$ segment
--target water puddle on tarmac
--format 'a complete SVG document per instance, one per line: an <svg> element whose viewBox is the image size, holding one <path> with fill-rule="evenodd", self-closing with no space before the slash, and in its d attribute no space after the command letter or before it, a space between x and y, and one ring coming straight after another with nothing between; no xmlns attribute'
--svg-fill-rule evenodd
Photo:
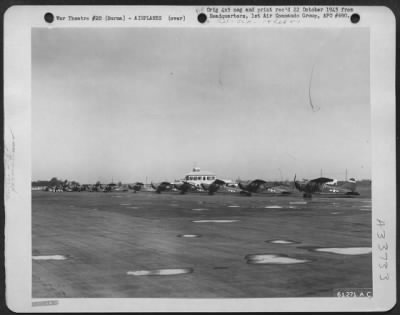
<svg viewBox="0 0 400 315"><path fill-rule="evenodd" d="M265 206L264 208L274 209L278 208L282 208L282 207L277 205L274 205L270 206Z"/></svg>
<svg viewBox="0 0 400 315"><path fill-rule="evenodd" d="M61 255L46 255L42 256L32 256L32 259L35 260L66 260L67 258L65 256Z"/></svg>
<svg viewBox="0 0 400 315"><path fill-rule="evenodd" d="M335 215L341 213L339 212L331 212L331 214Z"/></svg>
<svg viewBox="0 0 400 315"><path fill-rule="evenodd" d="M294 202L289 202L289 204L307 204L307 202L305 201L292 201Z"/></svg>
<svg viewBox="0 0 400 315"><path fill-rule="evenodd" d="M346 255L359 255L372 253L372 248L368 247L351 247L347 248L318 248L313 250L320 252L325 252L337 254Z"/></svg>
<svg viewBox="0 0 400 315"><path fill-rule="evenodd" d="M230 223L237 222L240 220L195 220L191 222L195 223Z"/></svg>
<svg viewBox="0 0 400 315"><path fill-rule="evenodd" d="M193 272L193 268L183 268L179 269L161 269L147 270L129 271L128 270L127 275L140 276L166 276L175 275L188 274Z"/></svg>
<svg viewBox="0 0 400 315"><path fill-rule="evenodd" d="M127 206L131 204L124 203L119 205L123 206Z"/></svg>
<svg viewBox="0 0 400 315"><path fill-rule="evenodd" d="M206 211L209 209L201 208L195 208L197 209L192 209L192 211Z"/></svg>
<svg viewBox="0 0 400 315"><path fill-rule="evenodd" d="M239 205L229 205L228 207L233 208L237 208L241 206Z"/></svg>
<svg viewBox="0 0 400 315"><path fill-rule="evenodd" d="M361 206L361 209L359 210L366 211L371 211L372 210L372 206Z"/></svg>
<svg viewBox="0 0 400 315"><path fill-rule="evenodd" d="M201 237L201 235L195 234L181 234L177 235L177 237L186 238L196 238Z"/></svg>
<svg viewBox="0 0 400 315"><path fill-rule="evenodd" d="M250 254L252 255L248 255L244 258L246 259L248 264L292 264L305 263L310 261L308 260L302 259L298 259L284 256L271 254Z"/></svg>
<svg viewBox="0 0 400 315"><path fill-rule="evenodd" d="M135 206L131 206L126 208L135 209L139 209L139 207Z"/></svg>
<svg viewBox="0 0 400 315"><path fill-rule="evenodd" d="M277 244L296 244L300 243L295 241L289 240L285 240L278 239L274 240L269 240L265 241L268 243Z"/></svg>

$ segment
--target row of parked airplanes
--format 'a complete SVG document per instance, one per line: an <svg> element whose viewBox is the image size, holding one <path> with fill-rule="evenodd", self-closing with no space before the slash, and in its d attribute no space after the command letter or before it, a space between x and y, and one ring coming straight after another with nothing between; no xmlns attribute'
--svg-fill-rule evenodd
<svg viewBox="0 0 400 315"><path fill-rule="evenodd" d="M237 192L243 195L248 196L259 193L265 193L281 195L289 195L294 191L293 186L282 184L271 184L263 180L259 179L248 181L239 181L236 183L229 183L219 179L217 179L210 183L205 183L197 184L184 180L177 182L169 182L165 181L155 184L151 182L151 190L159 194L163 192L175 191L184 194L190 192L206 192L210 195L220 192ZM356 180L352 178L340 185L332 179L324 177L320 177L315 179L298 181L295 175L294 182L294 186L298 191L302 192L304 198L312 198L313 194L331 195L340 196L355 196L360 194L356 190ZM54 187L48 187L47 191L87 191L92 192L96 191L107 192L125 192L131 190L135 193L148 189L144 189L145 184L141 182L119 186L115 184L100 185L102 184L90 185L82 185Z"/></svg>

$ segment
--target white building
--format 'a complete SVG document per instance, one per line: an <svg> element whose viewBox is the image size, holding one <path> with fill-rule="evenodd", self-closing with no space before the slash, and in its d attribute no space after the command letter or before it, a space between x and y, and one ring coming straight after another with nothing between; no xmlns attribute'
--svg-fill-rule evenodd
<svg viewBox="0 0 400 315"><path fill-rule="evenodd" d="M184 178L185 180L193 183L197 186L200 186L201 183L208 184L212 183L216 178L216 174L208 171L201 171L200 168L196 167L194 168L193 168L192 172L187 173Z"/></svg>

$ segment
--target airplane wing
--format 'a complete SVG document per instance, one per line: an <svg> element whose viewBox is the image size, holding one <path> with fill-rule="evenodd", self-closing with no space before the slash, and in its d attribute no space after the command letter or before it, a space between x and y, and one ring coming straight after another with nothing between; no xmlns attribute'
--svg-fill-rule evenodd
<svg viewBox="0 0 400 315"><path fill-rule="evenodd" d="M151 183L151 187L156 190L157 193L161 193L163 191L168 191L172 190L175 186L171 183L165 181L158 184Z"/></svg>
<svg viewBox="0 0 400 315"><path fill-rule="evenodd" d="M304 186L302 190L308 193L312 193L319 192L323 190L326 183L332 181L332 179L323 177L322 177L311 180L309 180Z"/></svg>
<svg viewBox="0 0 400 315"><path fill-rule="evenodd" d="M325 183L332 182L333 180L333 179L322 177L318 178L317 178L309 181L309 183L323 184Z"/></svg>
<svg viewBox="0 0 400 315"><path fill-rule="evenodd" d="M215 179L213 183L218 185L222 185L226 184L225 181L218 179L216 179L216 181Z"/></svg>
<svg viewBox="0 0 400 315"><path fill-rule="evenodd" d="M266 182L266 181L259 179L258 179L251 181L250 185L251 184L258 184L259 185L267 183Z"/></svg>

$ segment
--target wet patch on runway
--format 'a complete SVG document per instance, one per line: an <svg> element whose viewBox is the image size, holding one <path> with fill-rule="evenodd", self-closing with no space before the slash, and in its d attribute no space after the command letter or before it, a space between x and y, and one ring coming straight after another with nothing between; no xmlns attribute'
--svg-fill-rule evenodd
<svg viewBox="0 0 400 315"><path fill-rule="evenodd" d="M241 206L239 205L229 205L228 207L233 208L237 208Z"/></svg>
<svg viewBox="0 0 400 315"><path fill-rule="evenodd" d="M264 208L274 209L281 208L283 207L277 205L273 205L271 206L265 206Z"/></svg>
<svg viewBox="0 0 400 315"><path fill-rule="evenodd" d="M237 222L240 220L195 220L191 222L195 223L230 223Z"/></svg>
<svg viewBox="0 0 400 315"><path fill-rule="evenodd" d="M248 264L295 264L311 262L309 260L301 259L294 258L282 255L270 254L253 254L245 256L245 260L246 259Z"/></svg>
<svg viewBox="0 0 400 315"><path fill-rule="evenodd" d="M42 255L40 256L32 256L32 259L35 260L65 260L68 258L62 255Z"/></svg>
<svg viewBox="0 0 400 315"><path fill-rule="evenodd" d="M126 208L135 209L139 209L139 207L135 206L130 206Z"/></svg>
<svg viewBox="0 0 400 315"><path fill-rule="evenodd" d="M341 213L339 212L331 212L331 214L335 215Z"/></svg>
<svg viewBox="0 0 400 315"><path fill-rule="evenodd" d="M305 201L291 201L293 202L289 202L289 204L307 204L307 202Z"/></svg>
<svg viewBox="0 0 400 315"><path fill-rule="evenodd" d="M208 211L208 209L202 208L195 208L197 209L192 209L192 211Z"/></svg>
<svg viewBox="0 0 400 315"><path fill-rule="evenodd" d="M341 248L337 247L339 248L315 248L314 251L331 253L335 254L346 255L359 255L368 254L372 253L372 248L368 247L355 247Z"/></svg>
<svg viewBox="0 0 400 315"><path fill-rule="evenodd" d="M174 206L175 207L180 205L177 204L170 204L170 206Z"/></svg>
<svg viewBox="0 0 400 315"><path fill-rule="evenodd" d="M127 204L128 203L119 204L122 206L126 206L131 205L129 203Z"/></svg>
<svg viewBox="0 0 400 315"><path fill-rule="evenodd" d="M193 268L182 268L178 269L159 269L147 270L129 271L128 270L127 275L140 276L170 276L175 275L188 274L193 272Z"/></svg>
<svg viewBox="0 0 400 315"><path fill-rule="evenodd" d="M180 234L178 235L177 236L177 237L186 238L197 238L202 236L198 234Z"/></svg>
<svg viewBox="0 0 400 315"><path fill-rule="evenodd" d="M267 240L264 242L275 244L285 244L283 245L290 244L299 244L300 242L295 241L291 240L275 239L271 240Z"/></svg>
<svg viewBox="0 0 400 315"><path fill-rule="evenodd" d="M225 269L229 269L229 267L225 266L216 266L212 268L218 270Z"/></svg>

